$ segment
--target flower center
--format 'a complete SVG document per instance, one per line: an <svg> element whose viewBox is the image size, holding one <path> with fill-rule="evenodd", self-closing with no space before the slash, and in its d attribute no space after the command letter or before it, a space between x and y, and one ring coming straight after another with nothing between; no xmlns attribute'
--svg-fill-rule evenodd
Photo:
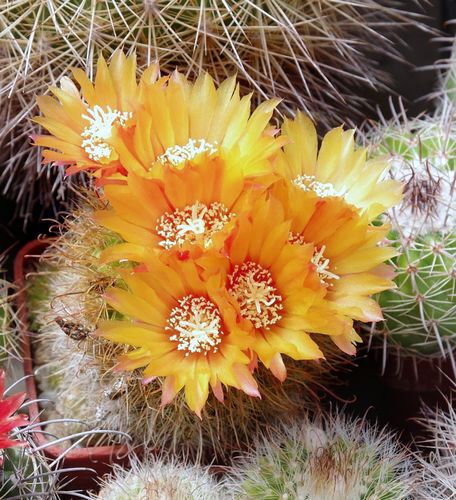
<svg viewBox="0 0 456 500"><path fill-rule="evenodd" d="M174 332L169 338L172 342L177 342L177 349L185 351L185 356L189 356L192 353L203 353L206 357L208 353L216 353L221 342L223 333L222 328L222 319L219 311L216 305L208 299L199 296L187 295L178 301L179 305L171 310L165 329Z"/></svg>
<svg viewBox="0 0 456 500"><path fill-rule="evenodd" d="M228 278L228 283L230 292L237 300L240 306L241 314L244 318L250 320L256 328L264 328L269 329L270 326L276 324L282 317L280 311L283 310L283 301L282 296L278 294L273 282L272 277L270 272L254 262L249 261L240 265L236 265L232 273Z"/></svg>
<svg viewBox="0 0 456 500"><path fill-rule="evenodd" d="M331 183L325 183L317 181L315 176L304 175L300 175L293 180L293 184L300 188L304 191L313 191L320 197L341 196L341 192L340 194Z"/></svg>
<svg viewBox="0 0 456 500"><path fill-rule="evenodd" d="M170 249L176 245L181 245L187 242L194 244L198 243L207 248L212 244L212 238L214 234L222 230L234 215L222 203L216 202L207 205L197 202L182 209L177 209L172 212L167 212L159 218L156 228L157 234L163 238L158 244L166 249Z"/></svg>
<svg viewBox="0 0 456 500"><path fill-rule="evenodd" d="M326 249L326 245L323 245L319 251L316 246L311 262L316 266L316 271L319 277L322 284L327 284L327 280L336 280L340 278L340 276L331 272L329 269L330 263L330 259L324 257L324 252Z"/></svg>
<svg viewBox="0 0 456 500"><path fill-rule="evenodd" d="M92 160L97 161L110 158L113 151L112 147L105 141L112 136L112 128L117 125L121 127L126 127L127 122L132 116L132 112L123 112L114 110L107 106L106 111L101 107L97 105L91 109L87 109L87 115L82 115L82 118L86 120L90 123L83 131L81 135L84 139L81 145Z"/></svg>
<svg viewBox="0 0 456 500"><path fill-rule="evenodd" d="M163 164L170 164L177 167L188 161L192 160L199 155L204 153L213 154L217 152L218 148L217 142L211 143L206 142L205 139L194 140L196 139L190 139L187 144L181 146L177 145L167 148L165 152L157 157L158 161Z"/></svg>

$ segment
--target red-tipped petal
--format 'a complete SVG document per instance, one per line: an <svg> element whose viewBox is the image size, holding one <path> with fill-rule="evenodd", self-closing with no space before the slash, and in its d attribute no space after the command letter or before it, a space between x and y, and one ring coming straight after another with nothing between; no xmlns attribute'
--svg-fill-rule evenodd
<svg viewBox="0 0 456 500"><path fill-rule="evenodd" d="M270 363L269 367L274 376L281 382L285 381L287 377L287 370L283 361L283 359L280 353L276 353L273 357Z"/></svg>
<svg viewBox="0 0 456 500"><path fill-rule="evenodd" d="M246 366L238 364L234 364L233 367L233 371L235 375L241 389L247 394L253 397L257 397L261 399L261 396L259 392L257 383Z"/></svg>
<svg viewBox="0 0 456 500"><path fill-rule="evenodd" d="M218 381L214 384L211 384L211 387L214 394L218 401L220 401L223 405L224 401L224 395L222 386L220 381Z"/></svg>
<svg viewBox="0 0 456 500"><path fill-rule="evenodd" d="M161 407L165 406L171 402L174 398L176 396L177 392L175 388L175 377L173 376L167 376L162 386L162 388Z"/></svg>

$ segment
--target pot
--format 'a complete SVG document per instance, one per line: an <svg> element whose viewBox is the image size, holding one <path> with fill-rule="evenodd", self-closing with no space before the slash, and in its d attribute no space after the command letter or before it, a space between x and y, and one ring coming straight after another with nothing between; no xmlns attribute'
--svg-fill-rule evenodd
<svg viewBox="0 0 456 500"><path fill-rule="evenodd" d="M35 429L33 440L38 447L42 447L43 454L51 460L59 460L59 468L63 469L82 468L88 468L89 470L70 471L62 473L63 480L69 482L70 489L91 489L99 487L96 479L110 472L114 463L123 466L128 466L130 449L125 445L119 445L83 447L68 451L57 445L50 445L50 440L40 427ZM31 269L33 262L36 262L51 240L42 239L29 242L18 253L14 261L14 277L18 292L16 296L17 312L21 326L21 334L20 338L27 396L33 401L28 405L30 420L35 423L40 423L40 416L41 412L37 401L37 385L34 377L32 337L37 333L30 331L26 289L27 279L27 271Z"/></svg>

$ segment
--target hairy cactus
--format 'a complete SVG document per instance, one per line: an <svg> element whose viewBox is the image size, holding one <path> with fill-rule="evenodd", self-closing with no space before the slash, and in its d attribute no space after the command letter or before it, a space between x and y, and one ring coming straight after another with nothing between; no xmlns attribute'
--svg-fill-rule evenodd
<svg viewBox="0 0 456 500"><path fill-rule="evenodd" d="M413 478L410 459L407 452L397 441L396 436L361 419L351 420L338 414L324 419L296 421L277 430L267 432L249 453L239 458L226 482L228 489L236 494L236 498L278 500L283 498L309 500L319 499L332 500L352 500L370 499L387 500L411 498Z"/></svg>
<svg viewBox="0 0 456 500"><path fill-rule="evenodd" d="M421 443L421 452L418 456L421 467L421 478L418 499L447 499L456 497L456 451L454 446L454 442L456 433L456 412L454 408L453 403L449 400L446 408L433 410L426 408L424 412L425 416L420 420L427 434L427 439Z"/></svg>
<svg viewBox="0 0 456 500"><path fill-rule="evenodd" d="M394 1L358 0L293 1L284 3L278 0L257 0L250 2L229 2L214 0L208 2L159 0L139 2L83 2L24 0L10 0L0 13L0 24L2 32L0 86L3 149L1 176L4 191L18 199L20 216L28 216L35 205L49 205L53 200L65 198L62 172L57 168L48 173L42 169L38 155L23 145L34 130L29 120L33 113L34 96L43 92L50 81L56 84L73 66L84 66L91 77L94 69L93 62L102 50L112 54L119 46L128 52L136 51L142 65L158 58L163 69L169 71L177 68L194 76L207 69L219 80L236 72L247 90L256 89L259 97L278 95L284 98L284 107L299 106L311 114L319 115L319 120L332 125L346 117L353 117L354 111L362 107L362 100L352 95L356 87L377 87L388 80L375 61L381 53L396 56L392 35L385 36L384 30L414 20L412 16L396 8Z"/></svg>
<svg viewBox="0 0 456 500"><path fill-rule="evenodd" d="M437 115L408 120L404 111L391 122L381 124L373 132L372 156L387 155L390 159L393 177L404 183L404 198L402 204L390 213L392 229L388 237L398 250L399 255L393 259L396 275L396 289L382 292L379 299L383 309L385 321L375 325L375 332L387 335L388 343L397 345L406 353L430 356L441 356L456 346L456 273L455 269L456 241L455 225L456 125L454 109L449 103Z"/></svg>
<svg viewBox="0 0 456 500"><path fill-rule="evenodd" d="M17 343L16 336L17 319L13 308L11 302L14 287L7 281L1 278L1 271L0 273L0 366L3 366L9 363L14 359L20 359L20 354Z"/></svg>
<svg viewBox="0 0 456 500"><path fill-rule="evenodd" d="M164 456L150 457L143 463L136 459L132 460L131 469L125 470L118 466L114 470L113 474L102 482L100 492L92 498L99 500L129 500L135 498L153 500L209 500L213 499L222 500L228 498L222 486L216 482L208 469L185 463L179 463Z"/></svg>
<svg viewBox="0 0 456 500"><path fill-rule="evenodd" d="M43 396L56 402L49 411L54 415L64 418L74 417L83 421L92 429L102 427L127 433L132 437L134 443L156 448L166 447L178 453L201 457L207 460L220 459L249 442L263 425L279 411L289 415L298 414L304 406L313 409L319 405L317 395L321 389L332 382L334 370L346 362L329 340L323 344L327 360L318 362L294 363L290 360L287 380L282 384L265 369L260 368L259 382L263 400L254 399L237 391L229 391L222 406L212 395L201 420L188 410L183 393L171 404L161 408L161 379L144 386L139 373L121 373L114 371L117 356L127 347L114 345L108 341L87 335L95 330L99 319L110 317L115 313L108 308L103 296L104 290L114 282L122 287L118 264L100 266L97 257L101 250L117 241L115 236L95 223L91 216L91 209L86 208L67 219L61 235L45 253L37 273L29 290L29 302L34 328L39 331L35 345L35 360L37 376ZM51 428L63 436L80 429L72 424ZM105 436L105 442L112 438Z"/></svg>

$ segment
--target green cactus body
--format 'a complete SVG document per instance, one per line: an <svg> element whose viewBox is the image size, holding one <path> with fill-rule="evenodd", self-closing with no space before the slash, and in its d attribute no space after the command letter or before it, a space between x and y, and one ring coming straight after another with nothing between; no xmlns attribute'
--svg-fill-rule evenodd
<svg viewBox="0 0 456 500"><path fill-rule="evenodd" d="M374 326L376 332L387 337L389 345L394 344L401 347L403 353L425 356L441 356L456 347L456 233L455 229L456 135L456 114L451 104L447 103L436 115L412 120L407 119L404 112L391 123L383 124L372 132L374 146L371 150L372 157L384 155L390 158L393 176L404 183L404 198L401 204L390 213L392 228L388 238L401 254L391 261L395 270L396 289L382 292L379 297L385 321Z"/></svg>
<svg viewBox="0 0 456 500"><path fill-rule="evenodd" d="M396 276L395 281L398 288L381 294L379 300L384 312L386 329L389 333L391 341L409 349L413 349L422 354L434 354L445 349L444 344L448 341L452 342L456 331L455 263L456 255L456 233L445 234L433 233L418 237L416 240L408 242L406 247L402 246L397 232L394 232L397 237L393 239L401 252L394 260Z"/></svg>
<svg viewBox="0 0 456 500"><path fill-rule="evenodd" d="M411 485L408 478L408 460L404 452L394 440L394 436L370 426L361 420L351 421L340 416L326 418L324 422L312 422L306 419L302 422L294 422L290 425L270 432L246 455L240 457L227 481L227 487L236 493L236 498L274 500L313 500L317 499L334 500L388 500L408 498L411 491Z"/></svg>

